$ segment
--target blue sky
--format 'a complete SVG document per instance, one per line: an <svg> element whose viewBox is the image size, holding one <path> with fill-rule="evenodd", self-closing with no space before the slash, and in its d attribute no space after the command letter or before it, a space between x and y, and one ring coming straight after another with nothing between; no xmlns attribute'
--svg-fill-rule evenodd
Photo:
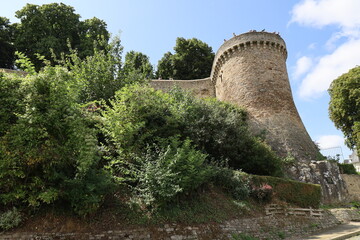
<svg viewBox="0 0 360 240"><path fill-rule="evenodd" d="M328 107L329 97L327 91L331 81L360 63L360 0L258 0L254 1L242 0L105 0L101 1L89 0L68 0L58 1L36 0L14 0L1 2L0 15L9 18L11 22L18 22L14 13L28 3L40 5L55 2L62 2L75 8L76 12L84 19L91 18L95 16L105 21L110 32L115 35L120 35L125 52L132 50L139 51L149 56L151 62L155 65L165 52L172 51L177 37L197 38L209 44L215 53L225 39L231 38L233 33L240 34L253 29L260 31L264 29L270 32L278 31L287 44L288 55L287 64L289 77L296 106L303 121L312 139L320 144L321 148L341 147L345 160L351 152L344 146L342 133L336 129L328 116Z"/></svg>

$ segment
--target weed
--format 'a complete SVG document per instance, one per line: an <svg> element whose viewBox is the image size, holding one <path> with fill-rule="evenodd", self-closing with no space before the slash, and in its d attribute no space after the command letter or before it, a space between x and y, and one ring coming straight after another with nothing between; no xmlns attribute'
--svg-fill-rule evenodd
<svg viewBox="0 0 360 240"><path fill-rule="evenodd" d="M316 223L313 223L309 225L311 226L309 227L314 228L318 228L319 226L320 225Z"/></svg>
<svg viewBox="0 0 360 240"><path fill-rule="evenodd" d="M21 221L21 215L19 211L14 207L12 210L9 210L5 212L0 215L0 229L7 230L8 230L15 227L19 225Z"/></svg>
<svg viewBox="0 0 360 240"><path fill-rule="evenodd" d="M286 234L284 232L280 231L278 233L277 231L277 236L281 239L285 239L286 238Z"/></svg>
<svg viewBox="0 0 360 240"><path fill-rule="evenodd" d="M231 236L231 240L259 240L259 238L254 237L243 233L235 234L234 232Z"/></svg>

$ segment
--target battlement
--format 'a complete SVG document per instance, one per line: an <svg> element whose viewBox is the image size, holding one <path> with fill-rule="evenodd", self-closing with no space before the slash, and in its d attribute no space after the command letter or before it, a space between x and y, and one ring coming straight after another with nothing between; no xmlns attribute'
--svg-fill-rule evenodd
<svg viewBox="0 0 360 240"><path fill-rule="evenodd" d="M260 48L272 50L276 51L281 52L285 61L287 58L287 53L285 41L281 38L279 34L275 33L263 32L248 32L243 34L238 35L228 40L220 47L215 56L212 68L211 76L211 80L215 83L218 76L220 72L221 66L234 54L240 51L250 50L254 51L254 48Z"/></svg>

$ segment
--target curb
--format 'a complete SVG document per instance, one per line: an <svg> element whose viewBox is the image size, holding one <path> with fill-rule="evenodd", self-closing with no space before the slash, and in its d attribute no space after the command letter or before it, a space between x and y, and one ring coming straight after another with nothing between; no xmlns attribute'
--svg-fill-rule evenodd
<svg viewBox="0 0 360 240"><path fill-rule="evenodd" d="M352 237L359 235L360 235L360 230L358 230L356 231L351 233L345 234L341 236L329 239L330 240L344 240L349 238Z"/></svg>
<svg viewBox="0 0 360 240"><path fill-rule="evenodd" d="M344 240L355 236L360 235L360 223L358 222L348 222L350 223L338 225L337 227L327 230L320 232L322 233L315 234L303 239L310 240Z"/></svg>

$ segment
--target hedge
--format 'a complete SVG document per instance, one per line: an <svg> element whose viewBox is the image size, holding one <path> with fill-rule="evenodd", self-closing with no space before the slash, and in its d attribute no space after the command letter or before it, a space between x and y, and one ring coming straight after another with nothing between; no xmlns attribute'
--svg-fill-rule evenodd
<svg viewBox="0 0 360 240"><path fill-rule="evenodd" d="M338 166L341 174L357 174L357 172L354 166L354 165L351 164L339 163L338 162Z"/></svg>
<svg viewBox="0 0 360 240"><path fill-rule="evenodd" d="M272 185L273 191L273 197L291 204L301 207L307 208L309 207L318 208L320 204L321 200L321 189L320 185L304 183L292 180L274 177L267 176L263 176L251 175L251 183L254 187L258 187L264 184Z"/></svg>

